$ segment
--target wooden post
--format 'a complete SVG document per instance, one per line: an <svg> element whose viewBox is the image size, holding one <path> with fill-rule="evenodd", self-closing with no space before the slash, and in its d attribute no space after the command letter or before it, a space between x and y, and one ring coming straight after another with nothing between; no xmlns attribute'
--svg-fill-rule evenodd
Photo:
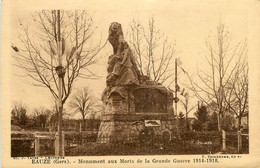
<svg viewBox="0 0 260 168"><path fill-rule="evenodd" d="M62 132L62 156L65 156L65 148L64 150L65 144L65 134L63 130Z"/></svg>
<svg viewBox="0 0 260 168"><path fill-rule="evenodd" d="M35 152L35 156L40 156L40 140L36 135L38 133L35 133Z"/></svg>
<svg viewBox="0 0 260 168"><path fill-rule="evenodd" d="M226 134L225 130L222 130L222 149L224 153L226 150Z"/></svg>
<svg viewBox="0 0 260 168"><path fill-rule="evenodd" d="M238 131L238 153L242 153L242 140L241 131Z"/></svg>
<svg viewBox="0 0 260 168"><path fill-rule="evenodd" d="M179 130L178 126L179 128L178 123L178 113L177 109L178 97L178 90L177 75L177 57L175 60L175 108L176 122L176 126L177 136L179 140L180 138L180 134Z"/></svg>

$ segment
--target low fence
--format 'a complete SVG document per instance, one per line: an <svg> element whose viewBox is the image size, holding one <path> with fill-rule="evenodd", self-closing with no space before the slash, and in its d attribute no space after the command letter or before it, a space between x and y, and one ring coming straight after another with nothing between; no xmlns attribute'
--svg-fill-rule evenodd
<svg viewBox="0 0 260 168"><path fill-rule="evenodd" d="M86 131L84 132L63 132L63 149L65 156L82 155L95 155L103 152L107 150L113 153L113 150L118 150L116 154L132 154L128 152L131 150L139 154L148 154L150 149L155 150L168 150L180 154L198 154L217 153L222 149L223 152L232 153L249 153L249 138L248 134L244 134L233 132L225 132L225 138L220 138L224 135L217 131L215 132L198 132L190 131L181 133L181 140L178 139L167 134L158 135L150 134L139 134L138 136L124 137L106 136L98 137L98 131ZM11 157L38 156L55 156L55 146L57 146L57 134L48 132L38 132L34 133L28 132L12 132L11 139L12 144ZM108 143L111 146L108 148ZM124 149L124 152L119 152Z"/></svg>
<svg viewBox="0 0 260 168"><path fill-rule="evenodd" d="M65 136L64 134L65 142L65 146L73 146L84 145L85 143L92 142L96 142L97 138L98 131L83 131L81 132L64 132Z"/></svg>
<svg viewBox="0 0 260 168"><path fill-rule="evenodd" d="M57 145L58 135L54 132L27 132L13 131L11 135L11 156L14 157L36 156L54 156L55 154L55 148ZM64 142L63 148L68 148L75 147L80 145L84 145L90 142L96 142L97 136L97 131L86 131L84 132L63 132L63 144Z"/></svg>
<svg viewBox="0 0 260 168"><path fill-rule="evenodd" d="M96 140L95 142L91 137L86 136L84 140L82 141L83 143L71 146L65 146L65 155L68 156L88 156L111 155L138 155L147 154L153 150L161 150L166 148L170 148L171 141L173 141L174 140L164 138L157 136L152 137L154 138L144 138L140 136L124 137L115 136L111 136L105 135L107 136L96 137L95 136ZM155 153L149 153L152 154L157 154Z"/></svg>
<svg viewBox="0 0 260 168"><path fill-rule="evenodd" d="M43 132L12 132L11 137L11 156L14 157L34 156L54 156L55 154L55 133Z"/></svg>
<svg viewBox="0 0 260 168"><path fill-rule="evenodd" d="M182 139L180 140L175 137L166 134L158 135L141 134L137 136L126 137L112 136L102 136L97 138L98 142L91 142L91 140L86 140L87 143L82 144L82 146L76 146L69 148L65 148L65 152L66 156L76 156L85 155L87 156L98 155L96 156L103 155L160 155L188 154L207 154L214 153L218 152L221 148L220 137L221 134L218 132L214 133L202 132L192 132L188 133L182 134Z"/></svg>
<svg viewBox="0 0 260 168"><path fill-rule="evenodd" d="M34 144L34 139L35 141L34 135L35 134L31 133L12 132L11 137L11 157L16 157L29 156L33 156L35 155Z"/></svg>
<svg viewBox="0 0 260 168"><path fill-rule="evenodd" d="M190 146L194 146L202 149L200 150L209 153L214 153L220 149L221 147L221 133L220 133L217 131L209 131L199 132L191 131L181 132L181 138L184 142L185 143Z"/></svg>
<svg viewBox="0 0 260 168"><path fill-rule="evenodd" d="M246 154L249 153L249 134L243 133L243 135L240 131L236 132L224 132L223 130L223 144L224 142L223 150L224 152L228 150L228 152L237 153L242 153Z"/></svg>
<svg viewBox="0 0 260 168"><path fill-rule="evenodd" d="M78 151L79 150L78 146L79 147L83 148L88 146L92 143L95 143L97 140L98 131L84 131L80 132L64 132L64 148L65 156L72 155L70 154L73 150L74 152L76 147ZM76 152L79 153L79 151Z"/></svg>
<svg viewBox="0 0 260 168"><path fill-rule="evenodd" d="M208 148L208 151L213 153L220 150L224 153L226 152L231 153L249 153L249 134L243 134L240 132L229 132L221 131L223 132L213 131L197 132L191 131L187 131L189 132L185 132L181 133L181 139L193 145L198 145L203 146Z"/></svg>
<svg viewBox="0 0 260 168"><path fill-rule="evenodd" d="M238 153L249 153L249 134L245 133L243 133L239 131L237 134L238 151Z"/></svg>

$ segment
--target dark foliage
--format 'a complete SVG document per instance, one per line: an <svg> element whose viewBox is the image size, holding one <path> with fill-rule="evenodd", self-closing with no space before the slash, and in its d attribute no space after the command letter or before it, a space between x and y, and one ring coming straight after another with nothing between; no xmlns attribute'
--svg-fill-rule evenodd
<svg viewBox="0 0 260 168"><path fill-rule="evenodd" d="M179 112L178 119L179 119L178 124L181 131L185 130L186 126L184 125L186 124L185 121L184 113L183 112Z"/></svg>
<svg viewBox="0 0 260 168"><path fill-rule="evenodd" d="M208 127L208 131L218 131L218 117L216 112L213 112L209 117Z"/></svg>
<svg viewBox="0 0 260 168"><path fill-rule="evenodd" d="M201 106L195 114L195 115L197 118L194 122L193 128L195 129L193 130L199 131L206 130L207 128L208 114L206 106Z"/></svg>
<svg viewBox="0 0 260 168"><path fill-rule="evenodd" d="M11 157L23 157L34 156L34 147L32 145L32 141L30 140L12 140L11 143Z"/></svg>
<svg viewBox="0 0 260 168"><path fill-rule="evenodd" d="M27 113L27 111L24 107L20 106L16 106L11 112L12 116L12 123L13 125L17 125L21 127L21 128L25 128L29 118L26 113Z"/></svg>

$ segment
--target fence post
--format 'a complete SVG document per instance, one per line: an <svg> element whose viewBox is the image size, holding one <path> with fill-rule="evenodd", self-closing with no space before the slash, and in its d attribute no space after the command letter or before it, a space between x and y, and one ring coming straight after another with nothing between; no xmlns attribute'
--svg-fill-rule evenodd
<svg viewBox="0 0 260 168"><path fill-rule="evenodd" d="M238 131L238 153L242 153L242 140L241 131Z"/></svg>
<svg viewBox="0 0 260 168"><path fill-rule="evenodd" d="M65 134L63 130L62 132L62 156L65 156L65 148L64 150L65 142Z"/></svg>
<svg viewBox="0 0 260 168"><path fill-rule="evenodd" d="M224 153L226 150L226 134L225 130L222 130L222 147Z"/></svg>
<svg viewBox="0 0 260 168"><path fill-rule="evenodd" d="M37 136L37 131L35 134L35 156L40 156L40 141L38 137Z"/></svg>

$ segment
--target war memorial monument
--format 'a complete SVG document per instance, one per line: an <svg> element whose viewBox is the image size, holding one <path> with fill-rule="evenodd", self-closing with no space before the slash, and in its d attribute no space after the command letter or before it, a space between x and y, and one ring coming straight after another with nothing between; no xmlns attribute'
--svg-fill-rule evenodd
<svg viewBox="0 0 260 168"><path fill-rule="evenodd" d="M102 99L104 108L98 135L98 141L102 143L108 143L115 140L120 140L126 142L133 142L137 140L136 137L142 138L149 138L162 135L170 139L175 136L176 129L173 106L173 93L164 86L151 80L148 76L142 75L137 67L135 58L128 44L124 39L121 24L113 22L109 29L109 35L108 39L113 48L113 54L108 58L108 62L106 83L106 87L103 92Z"/></svg>

